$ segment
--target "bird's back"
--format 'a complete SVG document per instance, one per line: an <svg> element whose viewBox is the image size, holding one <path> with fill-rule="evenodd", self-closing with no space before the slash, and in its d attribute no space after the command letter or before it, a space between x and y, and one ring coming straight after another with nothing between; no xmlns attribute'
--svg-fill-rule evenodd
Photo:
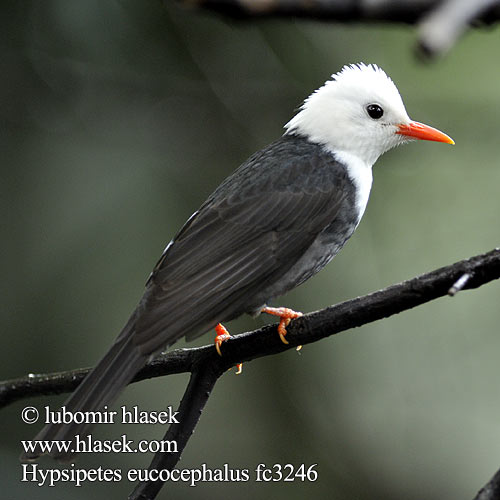
<svg viewBox="0 0 500 500"><path fill-rule="evenodd" d="M254 313L269 300L286 292L319 271L339 250L356 227L357 221L352 209L355 204L355 187L346 172L345 166L321 146L299 136L286 135L254 155L222 183L180 231L167 248L151 276L146 293L138 309L134 335L136 344L146 352L151 352L170 344L185 334L190 339L202 334L219 322L227 321L245 312Z"/></svg>

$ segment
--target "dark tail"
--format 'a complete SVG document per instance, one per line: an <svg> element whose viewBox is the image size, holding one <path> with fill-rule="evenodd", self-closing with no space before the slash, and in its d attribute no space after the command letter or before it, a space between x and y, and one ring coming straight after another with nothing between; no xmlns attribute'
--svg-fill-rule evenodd
<svg viewBox="0 0 500 500"><path fill-rule="evenodd" d="M144 365L148 357L139 351L132 341L134 324L130 320L120 335L110 349L97 365L86 377L64 405L67 411L76 412L93 412L101 411L105 405L111 404L135 375ZM48 455L59 461L66 462L71 461L76 454L74 448L75 436L79 435L81 439L88 434L93 424L89 423L70 423L68 424L47 424L36 436L32 441L35 445L35 440L45 442L53 448L49 450L45 443L36 443L34 450L25 451L21 456L21 461L31 461L44 454ZM68 450L59 449L54 441L71 441L71 445Z"/></svg>

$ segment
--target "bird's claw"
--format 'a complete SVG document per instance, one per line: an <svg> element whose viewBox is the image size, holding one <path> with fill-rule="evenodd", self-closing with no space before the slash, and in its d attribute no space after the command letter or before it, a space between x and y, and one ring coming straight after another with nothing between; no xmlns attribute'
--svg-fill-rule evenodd
<svg viewBox="0 0 500 500"><path fill-rule="evenodd" d="M292 319L288 318L284 318L282 317L278 326L278 330L279 336L281 340L284 344L289 344L285 337L287 333L286 328Z"/></svg>
<svg viewBox="0 0 500 500"><path fill-rule="evenodd" d="M224 341L228 340L231 336L226 328L220 323L215 326L216 334L217 334L214 340L215 347L218 354L222 357L221 346ZM238 363L236 366L237 370L234 374L238 375L242 373L242 363Z"/></svg>
<svg viewBox="0 0 500 500"><path fill-rule="evenodd" d="M222 343L230 338L231 336L226 328L220 323L216 325L215 329L217 334L214 340L215 347L218 354L222 357L222 353L220 347Z"/></svg>
<svg viewBox="0 0 500 500"><path fill-rule="evenodd" d="M303 315L302 313L285 307L279 307L275 308L271 307L265 307L260 311L263 312L280 317L280 321L278 327L278 333L282 343L288 345L289 343L286 338L287 332L286 328L289 324L291 320L299 317ZM217 353L222 357L221 347L222 343L230 338L231 336L226 328L220 323L218 323L215 328L216 332L216 336L214 342ZM237 369L236 374L240 374L242 371L242 363L236 365ZM300 351L301 346L296 349Z"/></svg>
<svg viewBox="0 0 500 500"><path fill-rule="evenodd" d="M280 321L278 327L278 333L281 340L284 344L289 344L285 337L287 333L286 327L287 327L291 320L299 317L303 315L303 313L284 307L265 307L260 311L262 312L280 317Z"/></svg>

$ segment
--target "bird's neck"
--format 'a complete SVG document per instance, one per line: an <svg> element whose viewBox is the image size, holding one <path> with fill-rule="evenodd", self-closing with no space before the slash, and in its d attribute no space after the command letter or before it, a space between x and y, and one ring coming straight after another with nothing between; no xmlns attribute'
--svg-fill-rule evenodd
<svg viewBox="0 0 500 500"><path fill-rule="evenodd" d="M358 224L366 208L370 193L373 179L372 172L372 165L359 158L359 157L351 153L343 151L330 151L338 161L344 164L348 175L355 187L356 191L356 207L358 214Z"/></svg>

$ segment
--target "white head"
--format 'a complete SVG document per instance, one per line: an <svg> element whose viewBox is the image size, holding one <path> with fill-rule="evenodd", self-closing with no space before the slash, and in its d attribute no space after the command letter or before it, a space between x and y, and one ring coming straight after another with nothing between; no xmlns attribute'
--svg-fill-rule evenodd
<svg viewBox="0 0 500 500"><path fill-rule="evenodd" d="M303 135L313 142L322 144L331 151L347 153L357 157L366 164L371 166L386 151L402 143L412 139L425 139L453 143L449 137L435 129L412 121L408 115L400 95L395 85L382 69L372 64L368 65L360 64L345 66L328 81L305 100L298 114L285 125L286 133L297 133Z"/></svg>

